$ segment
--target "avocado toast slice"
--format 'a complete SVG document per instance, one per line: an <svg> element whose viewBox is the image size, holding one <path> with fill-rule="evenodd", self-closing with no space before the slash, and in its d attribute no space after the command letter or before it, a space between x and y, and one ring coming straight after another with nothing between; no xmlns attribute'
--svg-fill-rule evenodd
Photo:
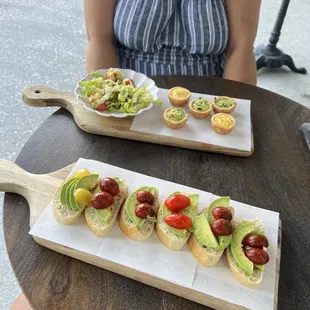
<svg viewBox="0 0 310 310"><path fill-rule="evenodd" d="M118 183L119 187L119 192L114 198L114 203L108 208L100 210L88 205L85 209L85 216L86 222L91 231L97 236L104 237L108 235L112 228L114 224L120 209L127 197L128 193L128 188L127 181L123 180L122 182L118 177L113 179ZM99 185L94 192L95 194L101 192Z"/></svg>
<svg viewBox="0 0 310 310"><path fill-rule="evenodd" d="M188 242L189 248L192 254L197 260L200 264L206 267L209 266L213 266L218 263L225 249L230 245L233 236L215 236L210 227L214 220L212 213L213 209L219 206L228 208L234 216L234 209L229 206L230 201L230 197L221 197L221 198L214 200L207 208L203 209L200 213L195 219L193 225L193 233Z"/></svg>
<svg viewBox="0 0 310 310"><path fill-rule="evenodd" d="M263 277L264 265L254 265L245 255L242 248L242 242L245 236L252 233L257 233L264 234L264 227L263 223L261 219L254 219L252 220L242 220L238 221L233 232L231 245L227 248L226 252L226 256L228 264L232 272L239 281L244 285L248 287L253 288L257 287L261 282Z"/></svg>
<svg viewBox="0 0 310 310"><path fill-rule="evenodd" d="M166 206L164 201L158 212L157 217L156 232L159 239L168 249L173 250L180 250L183 248L191 234L191 229L177 229L170 226L165 222L165 216L169 215L172 213ZM176 192L169 196L168 198L175 195L180 195L187 196L190 200L190 205L185 209L179 212L180 213L189 217L193 223L193 221L197 213L199 198L198 194Z"/></svg>
<svg viewBox="0 0 310 310"><path fill-rule="evenodd" d="M142 219L136 216L135 209L139 203L136 196L138 192L143 191L147 191L151 193L154 198L154 202L152 206L156 215L159 206L158 197L159 193L157 188L150 186L144 186L135 190L127 199L122 208L119 219L119 226L124 234L129 238L133 240L140 241L145 241L152 233L154 229L154 218Z"/></svg>
<svg viewBox="0 0 310 310"><path fill-rule="evenodd" d="M54 214L58 222L67 225L73 224L84 211L85 205L81 205L76 202L74 195L75 191L80 188L83 188L91 192L93 191L96 186L97 181L100 175L96 174L90 174L80 177L76 177L77 173L66 180L58 189L54 197L53 202L53 208Z"/></svg>

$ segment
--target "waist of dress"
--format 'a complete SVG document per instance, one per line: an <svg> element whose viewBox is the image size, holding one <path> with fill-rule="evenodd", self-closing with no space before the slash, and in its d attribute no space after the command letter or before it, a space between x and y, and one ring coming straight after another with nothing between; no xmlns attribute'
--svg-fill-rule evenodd
<svg viewBox="0 0 310 310"><path fill-rule="evenodd" d="M219 62L223 57L223 53L215 55L193 54L189 53L186 49L165 46L159 49L154 52L146 52L127 48L118 44L117 51L119 57L123 57L130 58L145 62L149 62L157 64L168 64L173 65L178 63L189 64L198 63L200 64L215 63Z"/></svg>

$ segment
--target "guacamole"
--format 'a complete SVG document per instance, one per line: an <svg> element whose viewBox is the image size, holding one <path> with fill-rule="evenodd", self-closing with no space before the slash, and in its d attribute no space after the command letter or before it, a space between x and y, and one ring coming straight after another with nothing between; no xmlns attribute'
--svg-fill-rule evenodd
<svg viewBox="0 0 310 310"><path fill-rule="evenodd" d="M183 110L179 108L171 108L173 109L169 109L166 114L167 119L174 122L178 122L181 121L186 118L186 112Z"/></svg>
<svg viewBox="0 0 310 310"><path fill-rule="evenodd" d="M223 108L229 108L235 105L236 104L234 100L234 99L227 97L215 97L214 102L216 106Z"/></svg>
<svg viewBox="0 0 310 310"><path fill-rule="evenodd" d="M211 105L210 104L207 100L200 97L198 99L194 100L192 104L192 108L196 111L200 112L204 112L210 110Z"/></svg>

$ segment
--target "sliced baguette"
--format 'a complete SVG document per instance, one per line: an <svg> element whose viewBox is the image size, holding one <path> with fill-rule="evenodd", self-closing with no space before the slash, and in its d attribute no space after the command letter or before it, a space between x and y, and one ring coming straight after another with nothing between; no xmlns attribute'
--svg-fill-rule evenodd
<svg viewBox="0 0 310 310"><path fill-rule="evenodd" d="M216 265L220 259L224 251L219 249L211 248L205 246L199 243L194 234L192 234L188 242L189 248L192 254L200 264L206 267ZM235 213L234 208L230 207L228 207L228 208L234 216ZM200 214L207 212L209 207L207 207L200 212Z"/></svg>
<svg viewBox="0 0 310 310"><path fill-rule="evenodd" d="M54 214L58 222L67 225L73 224L79 217L82 213L84 209L79 210L75 211L66 206L61 203L60 199L60 195L61 187L59 187L54 197L53 202L53 208Z"/></svg>
<svg viewBox="0 0 310 310"><path fill-rule="evenodd" d="M123 181L122 185L120 187L120 191L118 195L114 197L114 203L111 207L112 218L111 219L109 223L110 224L107 224L100 220L96 214L96 209L93 207L89 206L85 208L85 216L86 222L91 231L97 236L100 237L104 237L108 235L114 225L116 219L120 209L124 202L127 198L128 192L128 186L126 181Z"/></svg>
<svg viewBox="0 0 310 310"><path fill-rule="evenodd" d="M126 212L127 205L128 199L124 204L121 210L119 220L119 226L123 233L129 238L136 241L144 241L148 239L148 238L152 233L154 229L154 224L156 223L150 222L145 224L142 230L138 227L131 221ZM159 196L159 194L157 189L154 195L155 200L153 207L155 211L155 213L157 213L159 205L158 194Z"/></svg>
<svg viewBox="0 0 310 310"><path fill-rule="evenodd" d="M194 234L192 234L188 242L189 248L192 254L200 264L206 267L216 265L220 259L224 251L224 250L206 247L199 243L196 238Z"/></svg>
<svg viewBox="0 0 310 310"><path fill-rule="evenodd" d="M258 286L261 283L263 275L263 271L254 268L253 275L248 275L243 272L238 265L231 252L231 250L229 246L226 251L226 256L228 264L232 272L235 276L240 282L242 284L250 288L254 288ZM264 231L264 227L263 222L259 219L253 219L255 220L250 220L255 223L254 224L254 231L259 232ZM235 226L236 228L241 225L249 221L245 220L240 220Z"/></svg>
<svg viewBox="0 0 310 310"><path fill-rule="evenodd" d="M189 231L186 233L186 237L181 237L177 236L170 231L165 222L164 219L162 212L162 205L161 205L158 212L157 217L157 221L155 230L158 238L162 243L166 247L171 250L181 250L185 245L189 238L191 234ZM179 193L182 195L188 196L188 194L186 193Z"/></svg>
<svg viewBox="0 0 310 310"><path fill-rule="evenodd" d="M261 270L255 269L254 268L253 275L246 275L238 266L235 260L232 255L230 247L226 249L226 255L229 267L234 275L240 282L242 284L250 288L253 288L258 287L262 280L263 273Z"/></svg>

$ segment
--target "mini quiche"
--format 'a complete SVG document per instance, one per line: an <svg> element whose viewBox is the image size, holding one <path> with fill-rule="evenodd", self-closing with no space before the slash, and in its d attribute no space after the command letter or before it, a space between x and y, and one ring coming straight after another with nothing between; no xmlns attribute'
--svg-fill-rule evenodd
<svg viewBox="0 0 310 310"><path fill-rule="evenodd" d="M215 97L212 104L213 104L213 111L216 113L231 113L236 108L237 104L237 102L232 98L224 96L218 96L220 97Z"/></svg>
<svg viewBox="0 0 310 310"><path fill-rule="evenodd" d="M167 109L166 109L163 115L164 120L167 126L172 129L179 129L184 126L187 121L188 117L187 113L182 109L180 108L169 108Z"/></svg>
<svg viewBox="0 0 310 310"><path fill-rule="evenodd" d="M235 127L236 123L235 118L232 116L228 114L224 113L218 113L214 115L213 115L211 119L211 123L214 131L222 135L226 135L232 132Z"/></svg>
<svg viewBox="0 0 310 310"><path fill-rule="evenodd" d="M185 88L181 87L175 87L171 89L170 88L168 95L168 97L172 105L179 107L184 106L187 104L191 96L191 95L190 91Z"/></svg>
<svg viewBox="0 0 310 310"><path fill-rule="evenodd" d="M198 119L202 119L206 118L211 114L212 110L212 103L207 100L200 97L195 100L191 101L189 104L189 109L192 116Z"/></svg>

